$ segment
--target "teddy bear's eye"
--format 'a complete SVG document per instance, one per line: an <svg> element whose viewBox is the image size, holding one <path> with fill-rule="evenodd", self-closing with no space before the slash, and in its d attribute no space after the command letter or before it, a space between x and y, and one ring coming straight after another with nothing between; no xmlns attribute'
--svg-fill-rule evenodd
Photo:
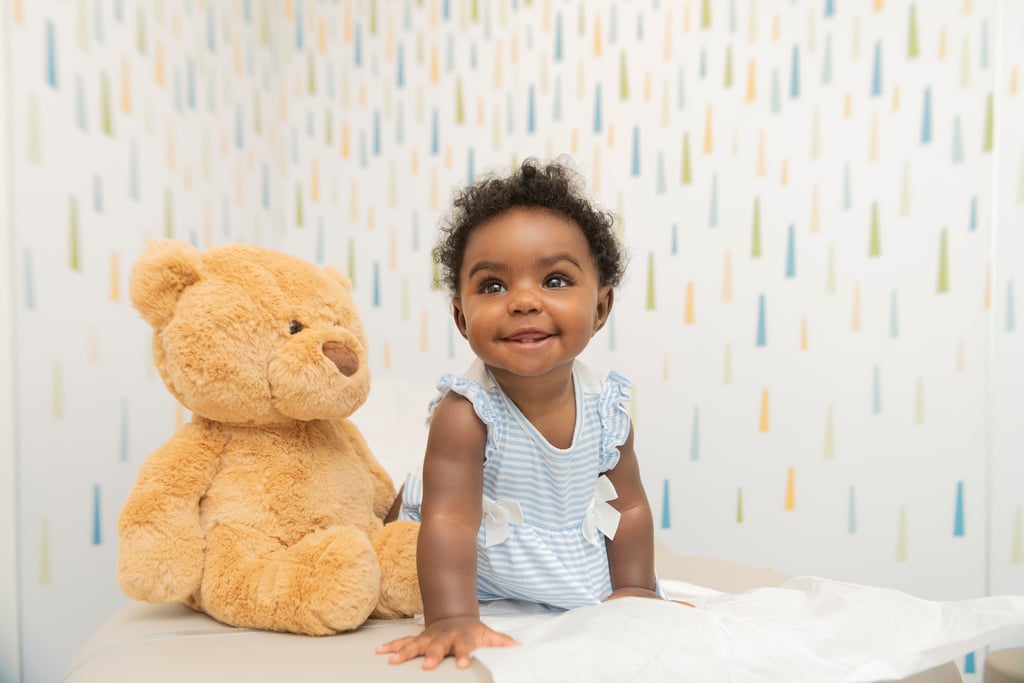
<svg viewBox="0 0 1024 683"><path fill-rule="evenodd" d="M299 321L292 320L289 326L289 330L290 334L294 335L301 331L304 327Z"/></svg>

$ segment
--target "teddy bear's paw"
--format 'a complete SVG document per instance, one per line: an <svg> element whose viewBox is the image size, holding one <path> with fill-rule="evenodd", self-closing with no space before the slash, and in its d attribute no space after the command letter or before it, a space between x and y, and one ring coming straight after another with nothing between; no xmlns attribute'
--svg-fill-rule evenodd
<svg viewBox="0 0 1024 683"><path fill-rule="evenodd" d="M337 526L308 535L294 547L308 546L310 572L308 581L302 592L303 600L296 607L296 614L307 622L303 632L314 634L334 633L355 629L366 621L377 601L380 581L380 572L374 551L365 533L353 527Z"/></svg>
<svg viewBox="0 0 1024 683"><path fill-rule="evenodd" d="M192 539L171 539L162 534L137 529L123 532L119 547L117 566L117 582L125 594L133 599L151 603L172 603L185 601L200 585L203 563L203 549L202 538Z"/></svg>
<svg viewBox="0 0 1024 683"><path fill-rule="evenodd" d="M204 576L203 591L203 608L219 621L236 626L322 636L353 630L366 622L377 601L380 573L374 552L366 533L348 525L315 530L294 545L260 558L242 559L225 554L217 560L215 552Z"/></svg>
<svg viewBox="0 0 1024 683"><path fill-rule="evenodd" d="M422 600L419 588L416 564L416 549L419 525L413 522L400 521L389 524L372 536L375 551L380 565L381 577L380 598L372 617L385 619L409 617L423 612Z"/></svg>
<svg viewBox="0 0 1024 683"><path fill-rule="evenodd" d="M353 527L338 526L324 532L330 539L316 565L317 578L310 600L310 606L321 622L334 632L350 630L362 625L369 616L378 600L380 581L380 571L377 558L369 539L364 532Z"/></svg>

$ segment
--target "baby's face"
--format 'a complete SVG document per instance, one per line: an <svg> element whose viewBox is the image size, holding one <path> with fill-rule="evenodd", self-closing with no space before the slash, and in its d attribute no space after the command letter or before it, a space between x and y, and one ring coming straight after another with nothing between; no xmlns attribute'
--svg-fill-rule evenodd
<svg viewBox="0 0 1024 683"><path fill-rule="evenodd" d="M600 287L600 275L584 234L575 222L559 214L536 208L516 207L473 229L468 239L459 276L459 294L453 299L454 315L457 326L474 351L501 381L500 374L535 377L554 372L569 372L573 361L607 319L612 299L610 286Z"/></svg>

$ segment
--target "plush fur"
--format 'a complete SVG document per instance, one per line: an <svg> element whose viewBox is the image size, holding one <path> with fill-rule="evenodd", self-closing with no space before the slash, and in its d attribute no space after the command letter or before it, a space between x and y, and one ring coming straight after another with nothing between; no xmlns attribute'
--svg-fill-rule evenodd
<svg viewBox="0 0 1024 683"><path fill-rule="evenodd" d="M133 265L130 281L132 303L153 328L153 360L169 391L192 413L192 420L147 458L119 516L118 584L130 598L156 603L183 602L229 625L325 636L359 627L367 618L409 616L422 611L415 566L416 525L406 522L382 523L395 497L394 485L348 417L366 400L370 388L366 337L345 275L266 248L237 244L198 251L184 241L164 240L151 243Z"/></svg>

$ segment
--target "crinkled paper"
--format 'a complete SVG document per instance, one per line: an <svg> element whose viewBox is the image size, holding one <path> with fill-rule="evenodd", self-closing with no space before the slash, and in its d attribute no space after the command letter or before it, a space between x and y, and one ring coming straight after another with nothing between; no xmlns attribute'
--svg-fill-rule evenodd
<svg viewBox="0 0 1024 683"><path fill-rule="evenodd" d="M950 662L990 643L1024 634L1024 594L945 602L924 600L895 590L844 583L811 577L796 577L778 587L757 589L737 594L722 593L675 581L662 582L670 595L694 603L694 609L668 601L627 597L596 605L558 613L509 602L482 612L487 624L516 638L523 647L478 649L474 654L490 671L496 683L538 683L542 681L693 681L703 683L844 683L898 679Z"/></svg>

